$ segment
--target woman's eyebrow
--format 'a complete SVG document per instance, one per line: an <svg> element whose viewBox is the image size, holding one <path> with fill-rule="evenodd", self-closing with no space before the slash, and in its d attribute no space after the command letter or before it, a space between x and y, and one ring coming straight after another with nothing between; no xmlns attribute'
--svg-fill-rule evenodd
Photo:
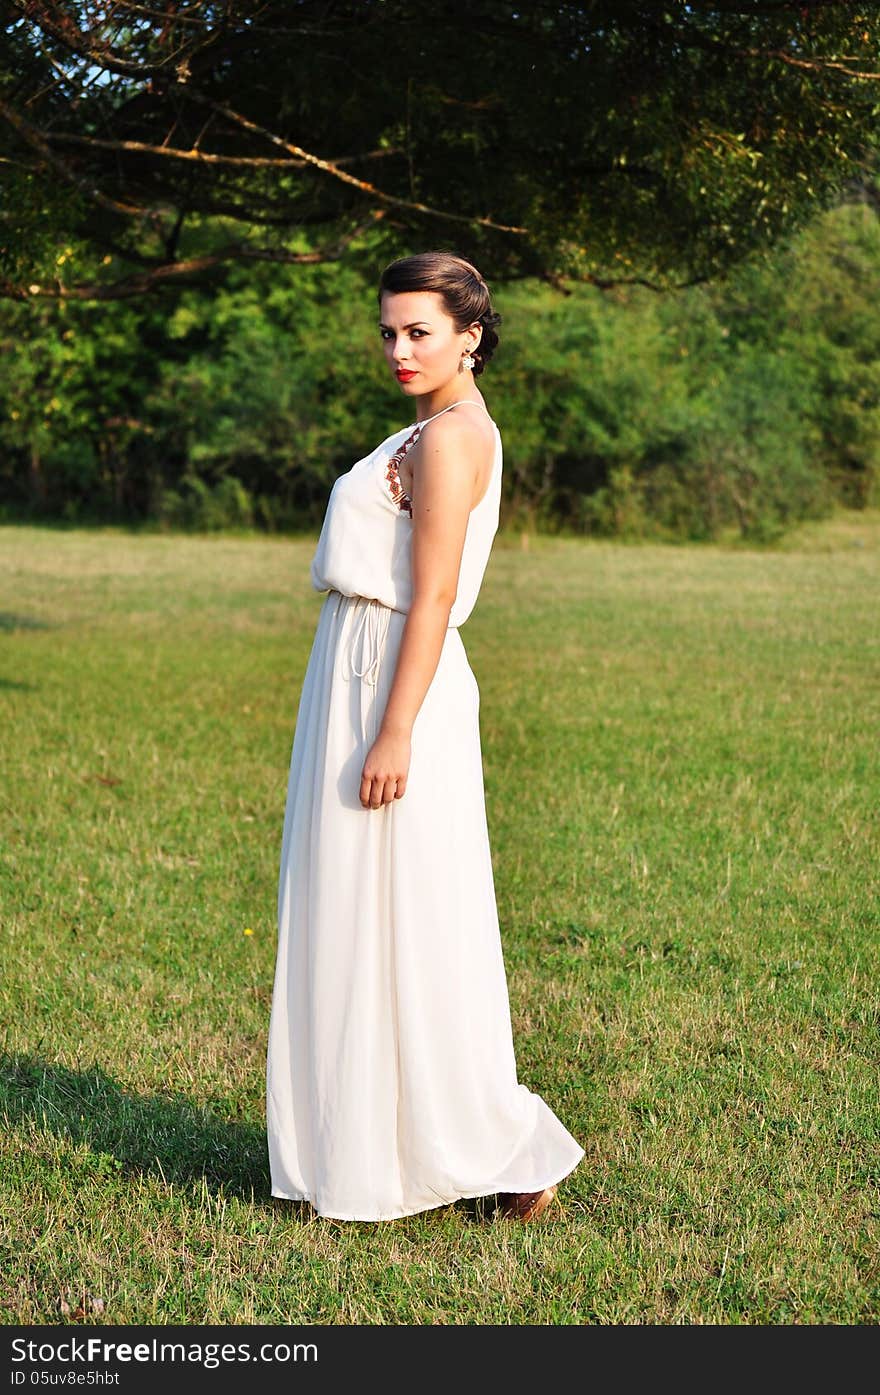
<svg viewBox="0 0 880 1395"><path fill-rule="evenodd" d="M430 328L429 322L419 321L402 326L405 329L411 329L417 327L422 327L422 326ZM380 329L386 329L391 328L380 321L379 326Z"/></svg>

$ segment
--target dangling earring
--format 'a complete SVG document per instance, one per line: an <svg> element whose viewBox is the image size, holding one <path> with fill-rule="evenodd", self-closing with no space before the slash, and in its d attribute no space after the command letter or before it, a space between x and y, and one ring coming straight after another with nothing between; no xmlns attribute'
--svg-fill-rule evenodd
<svg viewBox="0 0 880 1395"><path fill-rule="evenodd" d="M467 371L472 370L475 365L476 360L470 352L466 352L463 356L460 363L460 367L459 371Z"/></svg>

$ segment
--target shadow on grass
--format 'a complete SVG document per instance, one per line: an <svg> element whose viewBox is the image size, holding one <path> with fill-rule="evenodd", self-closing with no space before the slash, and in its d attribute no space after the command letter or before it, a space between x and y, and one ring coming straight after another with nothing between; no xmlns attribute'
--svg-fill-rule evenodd
<svg viewBox="0 0 880 1395"><path fill-rule="evenodd" d="M30 616L13 612L0 611L0 631L10 633L20 630L44 630L57 627L47 621Z"/></svg>
<svg viewBox="0 0 880 1395"><path fill-rule="evenodd" d="M308 1222L315 1214L307 1202L282 1201L271 1196L265 1127L217 1118L206 1108L174 1094L144 1097L123 1089L98 1064L80 1071L36 1058L0 1053L0 1112L13 1124L33 1121L57 1137L88 1146L95 1154L116 1159L122 1173L157 1175L165 1182L192 1187L206 1183L258 1206L283 1210L289 1217ZM495 1194L451 1202L475 1224L490 1222L500 1202Z"/></svg>
<svg viewBox="0 0 880 1395"><path fill-rule="evenodd" d="M160 1175L167 1183L191 1185L206 1182L256 1204L278 1205L271 1197L265 1127L223 1118L177 1094L142 1096L124 1089L97 1064L83 1071L35 1058L2 1054L0 1058L0 1109L14 1123L31 1120L57 1136L116 1159L123 1173Z"/></svg>

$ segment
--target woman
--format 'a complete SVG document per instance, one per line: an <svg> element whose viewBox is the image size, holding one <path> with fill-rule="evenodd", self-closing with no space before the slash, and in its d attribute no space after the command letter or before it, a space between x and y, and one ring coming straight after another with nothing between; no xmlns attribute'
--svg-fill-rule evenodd
<svg viewBox="0 0 880 1395"><path fill-rule="evenodd" d="M380 327L387 362L417 417L335 481L311 569L312 585L327 595L320 612L296 719L283 832L278 899L278 948L267 1059L267 1125L273 1197L309 1201L321 1217L373 1221L393 1219L476 1196L498 1195L505 1215L528 1220L542 1213L584 1152L542 1100L518 1083L488 839L479 727L479 690L458 631L475 604L498 525L501 478L501 438L476 384L499 339L487 286L473 265L448 253L426 253L392 262L379 281Z"/></svg>

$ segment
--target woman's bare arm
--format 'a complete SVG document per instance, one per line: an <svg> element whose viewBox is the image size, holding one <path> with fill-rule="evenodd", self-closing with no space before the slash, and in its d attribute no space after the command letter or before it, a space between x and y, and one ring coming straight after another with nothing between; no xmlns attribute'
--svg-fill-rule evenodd
<svg viewBox="0 0 880 1395"><path fill-rule="evenodd" d="M467 526L482 458L489 447L484 436L471 425L446 414L419 443L412 493L412 603L404 627L396 669L379 734L364 763L359 797L364 807L377 808L404 794L411 752L411 731L438 665L457 588Z"/></svg>

